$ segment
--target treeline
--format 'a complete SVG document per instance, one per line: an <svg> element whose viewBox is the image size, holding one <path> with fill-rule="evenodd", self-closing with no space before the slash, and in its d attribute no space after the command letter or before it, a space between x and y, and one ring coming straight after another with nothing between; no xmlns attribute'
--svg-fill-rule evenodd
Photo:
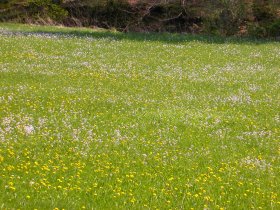
<svg viewBox="0 0 280 210"><path fill-rule="evenodd" d="M114 28L120 31L141 31L191 33L203 33L230 36L231 35L246 36L269 37L280 37L280 0L0 0L0 21L11 21L28 23L47 24L62 24L68 26L78 26L93 27Z"/></svg>

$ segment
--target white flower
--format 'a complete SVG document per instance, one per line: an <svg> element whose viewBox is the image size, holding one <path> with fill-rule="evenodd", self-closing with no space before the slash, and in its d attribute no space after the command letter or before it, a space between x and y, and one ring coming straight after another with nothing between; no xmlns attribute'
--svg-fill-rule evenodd
<svg viewBox="0 0 280 210"><path fill-rule="evenodd" d="M31 125L25 125L24 128L24 130L27 135L32 134L35 130L33 126Z"/></svg>

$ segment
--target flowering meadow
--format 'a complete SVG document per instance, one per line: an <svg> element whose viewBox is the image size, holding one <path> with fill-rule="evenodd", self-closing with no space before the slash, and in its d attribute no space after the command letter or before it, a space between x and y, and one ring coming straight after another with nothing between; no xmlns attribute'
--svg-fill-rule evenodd
<svg viewBox="0 0 280 210"><path fill-rule="evenodd" d="M0 209L188 209L280 209L280 43L275 41L164 34L129 34L100 30L6 24L0 24Z"/></svg>

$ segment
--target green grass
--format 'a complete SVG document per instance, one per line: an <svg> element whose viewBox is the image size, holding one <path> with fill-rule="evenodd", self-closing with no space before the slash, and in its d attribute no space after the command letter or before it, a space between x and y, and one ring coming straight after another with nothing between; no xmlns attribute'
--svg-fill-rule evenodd
<svg viewBox="0 0 280 210"><path fill-rule="evenodd" d="M280 43L267 40L259 40L163 34L128 34L99 30L0 24L0 209L192 209L280 209L280 141Z"/></svg>

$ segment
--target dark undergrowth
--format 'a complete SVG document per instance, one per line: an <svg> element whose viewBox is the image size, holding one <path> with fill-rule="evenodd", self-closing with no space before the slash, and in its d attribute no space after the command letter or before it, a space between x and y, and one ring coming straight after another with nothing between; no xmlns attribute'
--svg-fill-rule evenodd
<svg viewBox="0 0 280 210"><path fill-rule="evenodd" d="M11 1L3 1L0 4L0 21L4 22L8 21L12 22L29 23L44 25L57 25L87 27L97 27L109 29L113 29L124 32L161 32L180 33L218 35L220 36L267 37L280 37L280 3L273 1L265 1L253 0L249 1L239 0L233 2L215 0L210 2L202 0L196 1L188 1L183 5L176 3L149 3L149 1L135 4L130 4L125 1L115 1L111 0L101 4L94 4L90 1L28 0L15 0Z"/></svg>

